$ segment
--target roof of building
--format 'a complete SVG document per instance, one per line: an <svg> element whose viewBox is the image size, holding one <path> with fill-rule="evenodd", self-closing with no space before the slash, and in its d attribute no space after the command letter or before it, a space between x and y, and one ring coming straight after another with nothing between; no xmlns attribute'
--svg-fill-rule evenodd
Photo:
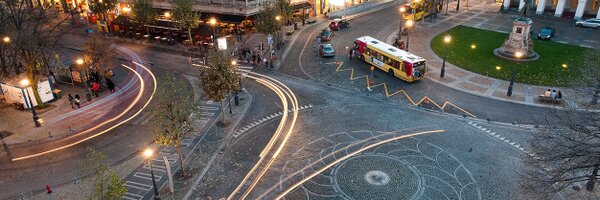
<svg viewBox="0 0 600 200"><path fill-rule="evenodd" d="M397 58L411 62L416 62L425 61L425 59L423 58L406 51L397 48L393 46L380 41L372 37L368 36L363 36L356 39L360 41L361 41L382 51L387 54Z"/></svg>

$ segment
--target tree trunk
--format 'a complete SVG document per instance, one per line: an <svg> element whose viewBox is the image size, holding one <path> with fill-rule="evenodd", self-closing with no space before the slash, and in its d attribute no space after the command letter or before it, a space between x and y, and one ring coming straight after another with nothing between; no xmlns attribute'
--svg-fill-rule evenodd
<svg viewBox="0 0 600 200"><path fill-rule="evenodd" d="M589 180L586 185L586 190L591 191L593 190L597 181L598 172L600 168L600 165L596 165L591 175L590 176Z"/></svg>
<svg viewBox="0 0 600 200"><path fill-rule="evenodd" d="M178 155L181 167L181 176L184 177L186 176L185 168L185 164L183 158L181 148L181 144L180 144L176 147Z"/></svg>
<svg viewBox="0 0 600 200"><path fill-rule="evenodd" d="M224 104L223 100L224 99L220 100L221 108L221 119L220 119L222 124L225 124L225 120L224 115L225 117L224 110Z"/></svg>
<svg viewBox="0 0 600 200"><path fill-rule="evenodd" d="M191 31L191 28L188 28L188 37L192 46L193 46L194 43L193 42Z"/></svg>

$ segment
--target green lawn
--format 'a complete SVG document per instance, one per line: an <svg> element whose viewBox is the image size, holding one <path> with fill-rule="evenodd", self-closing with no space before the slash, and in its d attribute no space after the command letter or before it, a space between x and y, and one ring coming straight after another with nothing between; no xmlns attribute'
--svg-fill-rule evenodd
<svg viewBox="0 0 600 200"><path fill-rule="evenodd" d="M572 45L564 44L551 41L541 41L537 39L537 36L533 36L534 47L534 51L540 55L539 59L535 61L523 62L519 63L496 57L493 53L493 50L500 47L508 36L508 34L462 26L457 26L435 37L431 42L431 46L434 52L441 57L443 57L444 51L443 37L447 34L452 35L452 40L449 44L448 49L447 62L451 63L464 69L477 73L501 79L510 80L511 69L515 69L517 82L539 85L552 86L567 86L572 79L580 75L578 67L583 63L584 52L590 49ZM470 48L474 44L476 48ZM562 67L565 63L567 67ZM496 67L500 67L499 71Z"/></svg>

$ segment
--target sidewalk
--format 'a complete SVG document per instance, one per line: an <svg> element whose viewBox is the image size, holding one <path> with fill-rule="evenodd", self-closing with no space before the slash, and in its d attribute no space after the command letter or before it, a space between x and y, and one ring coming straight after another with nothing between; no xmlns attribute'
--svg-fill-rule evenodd
<svg viewBox="0 0 600 200"><path fill-rule="evenodd" d="M571 88L562 88L550 86L542 86L519 83L514 82L513 93L510 97L506 95L509 81L502 80L467 71L450 63L446 62L446 70L444 78L440 78L440 72L443 59L434 53L429 45L435 36L457 25L462 25L474 27L481 26L482 22L481 19L499 17L505 18L510 21L513 16L509 14L499 14L498 10L500 5L489 2L483 2L479 4L472 3L469 8L462 7L460 11L450 10L447 16L439 13L437 21L429 22L427 18L424 23L419 20L416 25L410 39L411 44L423 44L421 45L410 45L410 52L422 57L426 59L428 63L428 79L440 83L457 90L476 95L494 99L516 103L542 107L556 107L557 105L538 101L538 96L548 89L556 89L562 91L565 102L561 105L567 105L577 108L582 108L587 106L587 102L591 99L591 95L585 96L579 92ZM386 38L386 42L391 44L399 31L395 31ZM450 8L456 7L456 2L449 3Z"/></svg>

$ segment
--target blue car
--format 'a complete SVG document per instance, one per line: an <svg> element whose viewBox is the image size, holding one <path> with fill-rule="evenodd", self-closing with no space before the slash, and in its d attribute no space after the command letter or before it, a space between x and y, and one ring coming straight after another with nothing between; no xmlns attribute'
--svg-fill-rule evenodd
<svg viewBox="0 0 600 200"><path fill-rule="evenodd" d="M550 40L555 34L555 30L553 28L549 27L545 27L541 29L538 35L538 39L543 40Z"/></svg>

